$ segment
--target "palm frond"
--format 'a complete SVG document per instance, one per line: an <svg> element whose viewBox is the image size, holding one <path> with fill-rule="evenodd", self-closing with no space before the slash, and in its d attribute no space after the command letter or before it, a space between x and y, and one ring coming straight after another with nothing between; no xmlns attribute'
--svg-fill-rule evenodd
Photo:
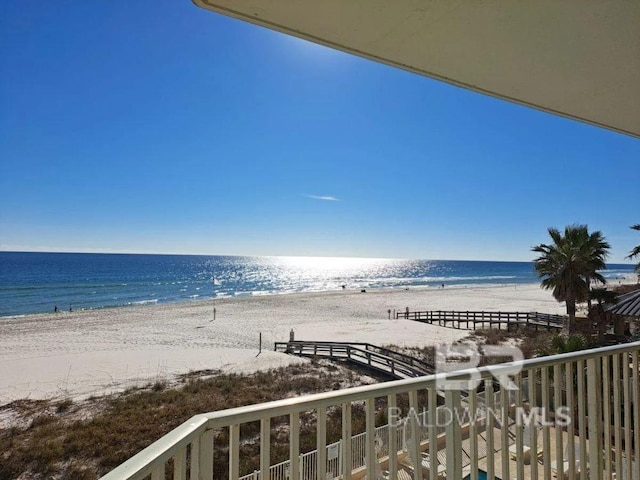
<svg viewBox="0 0 640 480"><path fill-rule="evenodd" d="M589 301L590 297L590 285L593 281L604 284L606 279L598 272L605 269L610 246L600 231L589 233L587 225L567 225L562 233L557 228L549 228L548 233L552 240L550 244L540 244L532 247L532 251L540 255L533 262L537 274L541 281L541 287L552 291L553 297L566 303L570 319L575 315L575 306L577 302Z"/></svg>
<svg viewBox="0 0 640 480"><path fill-rule="evenodd" d="M640 245L638 245L631 250L630 254L626 257L625 258L629 259L633 259L637 257L640 257ZM634 230L640 231L640 224L636 224L629 227ZM638 263L635 268L635 270L640 272L640 263Z"/></svg>

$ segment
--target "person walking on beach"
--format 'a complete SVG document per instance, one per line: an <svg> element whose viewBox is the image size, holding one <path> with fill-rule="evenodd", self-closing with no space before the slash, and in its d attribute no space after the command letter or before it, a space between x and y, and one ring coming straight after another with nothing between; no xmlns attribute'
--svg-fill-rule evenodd
<svg viewBox="0 0 640 480"><path fill-rule="evenodd" d="M56 304L54 307L54 313L57 313L58 312L58 308Z"/></svg>

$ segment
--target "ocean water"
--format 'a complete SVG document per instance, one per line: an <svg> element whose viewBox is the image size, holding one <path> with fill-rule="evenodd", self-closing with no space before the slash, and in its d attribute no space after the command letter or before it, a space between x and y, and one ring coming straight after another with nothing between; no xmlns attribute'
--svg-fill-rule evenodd
<svg viewBox="0 0 640 480"><path fill-rule="evenodd" d="M43 253L0 252L0 316L18 315L53 311L55 305L62 310L104 308L140 304L194 301L223 297L341 290L343 285L348 289L428 287L474 285L522 284L538 281L530 262L462 261L300 257L256 257L177 255ZM633 273L633 265L610 265L603 275L612 279Z"/></svg>

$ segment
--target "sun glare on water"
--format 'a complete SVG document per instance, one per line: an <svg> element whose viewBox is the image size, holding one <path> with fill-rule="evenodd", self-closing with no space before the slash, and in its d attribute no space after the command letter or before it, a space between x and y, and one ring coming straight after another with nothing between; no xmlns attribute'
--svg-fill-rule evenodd
<svg viewBox="0 0 640 480"><path fill-rule="evenodd" d="M396 262L396 260L384 259L347 257L274 257L274 263L283 267L309 272L334 272L341 271L345 272L364 271L381 268Z"/></svg>

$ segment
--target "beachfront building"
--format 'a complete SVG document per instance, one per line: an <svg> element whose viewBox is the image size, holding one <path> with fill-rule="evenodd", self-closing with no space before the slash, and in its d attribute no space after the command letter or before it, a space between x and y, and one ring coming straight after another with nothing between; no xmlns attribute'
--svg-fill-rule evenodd
<svg viewBox="0 0 640 480"><path fill-rule="evenodd" d="M618 296L615 304L608 306L605 310L607 314L613 317L614 332L616 335L623 336L627 333L634 336L640 334L640 290Z"/></svg>
<svg viewBox="0 0 640 480"><path fill-rule="evenodd" d="M225 463L225 478L253 480L397 479L572 478L640 479L640 342L439 375L416 378L197 415L107 475L104 479L213 479L214 458ZM633 136L640 136L640 36L638 32L639 2L546 1L512 3L451 1L443 2L298 0L294 2L243 0L194 0L198 6L456 85ZM252 472L241 472L247 428L253 430L259 447L259 468ZM288 460L272 465L271 438L276 421L289 439ZM301 451L301 431L311 424L315 433L314 449ZM351 431L356 410L365 416L364 431ZM337 440L329 436L339 425Z"/></svg>

